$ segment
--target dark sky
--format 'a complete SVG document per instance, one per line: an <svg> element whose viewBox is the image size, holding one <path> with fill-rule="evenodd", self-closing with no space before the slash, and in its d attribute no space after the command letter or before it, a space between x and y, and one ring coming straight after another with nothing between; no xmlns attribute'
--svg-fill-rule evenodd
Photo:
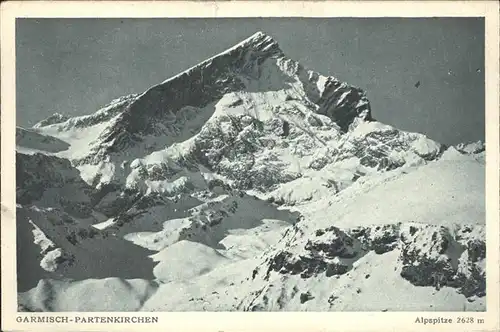
<svg viewBox="0 0 500 332"><path fill-rule="evenodd" d="M320 73L333 76L366 90L376 119L405 130L421 132L442 143L449 144L484 139L484 20L480 18L428 18L422 19L400 18L266 18L200 19L18 19L16 31L17 49L17 125L30 126L56 112L72 115L79 115L92 113L113 99L129 93L138 93L230 47L259 30L271 35L289 57ZM416 89L418 80L422 84Z"/></svg>

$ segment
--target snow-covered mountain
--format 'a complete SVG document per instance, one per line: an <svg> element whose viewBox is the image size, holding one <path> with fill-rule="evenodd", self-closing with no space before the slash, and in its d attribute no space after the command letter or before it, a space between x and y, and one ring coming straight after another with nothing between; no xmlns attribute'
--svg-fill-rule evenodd
<svg viewBox="0 0 500 332"><path fill-rule="evenodd" d="M308 310L485 310L485 239L484 144L480 142L447 147L418 133L406 132L374 120L365 92L333 77L321 75L288 58L272 38L260 32L229 49L139 94L119 98L91 115L70 118L56 114L29 129L17 128L17 241L19 309L37 311Z"/></svg>

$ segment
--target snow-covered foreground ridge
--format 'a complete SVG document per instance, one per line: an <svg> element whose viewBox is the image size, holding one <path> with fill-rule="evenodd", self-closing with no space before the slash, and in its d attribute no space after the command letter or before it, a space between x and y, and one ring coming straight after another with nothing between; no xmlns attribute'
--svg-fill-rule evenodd
<svg viewBox="0 0 500 332"><path fill-rule="evenodd" d="M402 131L374 120L366 94L360 89L308 69L287 57L272 38L259 32L239 44L139 94L121 97L93 114L70 118L58 113L28 129L17 129L17 249L19 309L33 311L310 310L485 310L485 239L484 144L480 142L449 147L438 143L421 134Z"/></svg>

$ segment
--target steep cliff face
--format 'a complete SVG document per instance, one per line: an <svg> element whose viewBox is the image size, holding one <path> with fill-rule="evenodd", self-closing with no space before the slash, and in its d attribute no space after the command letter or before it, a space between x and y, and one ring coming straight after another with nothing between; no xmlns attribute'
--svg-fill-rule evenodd
<svg viewBox="0 0 500 332"><path fill-rule="evenodd" d="M316 73L305 69L294 61L286 57L272 38L262 33L257 33L234 47L146 91L122 113L115 125L107 129L101 136L103 143L110 143L108 152L114 152L134 144L135 140L141 140L142 136L148 135L169 134L168 125L184 107L193 107L201 109L219 100L228 93L241 91L254 92L282 91L286 98L311 102L318 109L318 113L327 115L333 119L345 130L357 116L370 119L369 104L361 90L341 83L332 77L323 77Z"/></svg>
<svg viewBox="0 0 500 332"><path fill-rule="evenodd" d="M121 289L133 278L146 279L112 308L116 310L459 310L483 310L485 290L484 193L484 143L446 147L421 134L402 131L374 120L364 91L330 76L323 76L286 57L274 39L259 32L231 48L141 93L116 99L92 115L69 118L57 114L27 130L19 128L17 134L18 243L30 243L18 247L18 268L22 310L95 310L101 308L97 301L84 307L68 300L68 296L103 284ZM42 281L34 288L39 279L60 279L66 277L77 281ZM385 300L372 302L384 291ZM90 277L107 279L87 281ZM29 275L30 266L38 266Z"/></svg>
<svg viewBox="0 0 500 332"><path fill-rule="evenodd" d="M80 177L79 171L73 167L67 159L60 158L53 156L49 156L39 153L33 155L29 154L16 153L16 173L17 203L22 204L32 204L39 201L42 206L63 206L68 199L72 199L73 204L79 201L80 208L78 213L86 217L90 212L90 191L93 189L87 185Z"/></svg>
<svg viewBox="0 0 500 332"><path fill-rule="evenodd" d="M262 108L262 112L269 113L267 109L283 103L284 113L291 112L298 106L305 110L326 116L345 133L355 119L371 120L370 106L363 91L339 81L333 77L326 77L304 68L298 63L286 57L272 38L262 33L257 33L230 49L205 61L182 73L157 85L140 95L118 100L92 116L79 117L55 124L51 121L43 121L35 126L38 131L64 139L76 139L75 135L67 133L75 128L86 129L89 147L80 146L84 151L64 154L79 165L89 164L93 165L108 164L108 169L129 160L130 154L139 156L146 152L151 153L174 143L180 143L201 130L207 120L220 116L224 117L224 110L217 112L218 109L236 107L241 103L236 97L231 105L220 105L228 94L243 95L250 103L247 107L257 109ZM89 176L93 178L100 176L103 172L95 169ZM262 121L258 113L248 114L257 121Z"/></svg>

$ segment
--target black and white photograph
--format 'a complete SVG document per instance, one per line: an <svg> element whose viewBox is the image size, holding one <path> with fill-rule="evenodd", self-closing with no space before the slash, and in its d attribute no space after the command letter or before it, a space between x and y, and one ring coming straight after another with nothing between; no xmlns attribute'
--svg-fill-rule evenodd
<svg viewBox="0 0 500 332"><path fill-rule="evenodd" d="M465 312L487 312L487 288L487 243L486 162L490 147L486 138L485 17L462 17L48 17L16 17L15 24L15 279L17 312Z"/></svg>

